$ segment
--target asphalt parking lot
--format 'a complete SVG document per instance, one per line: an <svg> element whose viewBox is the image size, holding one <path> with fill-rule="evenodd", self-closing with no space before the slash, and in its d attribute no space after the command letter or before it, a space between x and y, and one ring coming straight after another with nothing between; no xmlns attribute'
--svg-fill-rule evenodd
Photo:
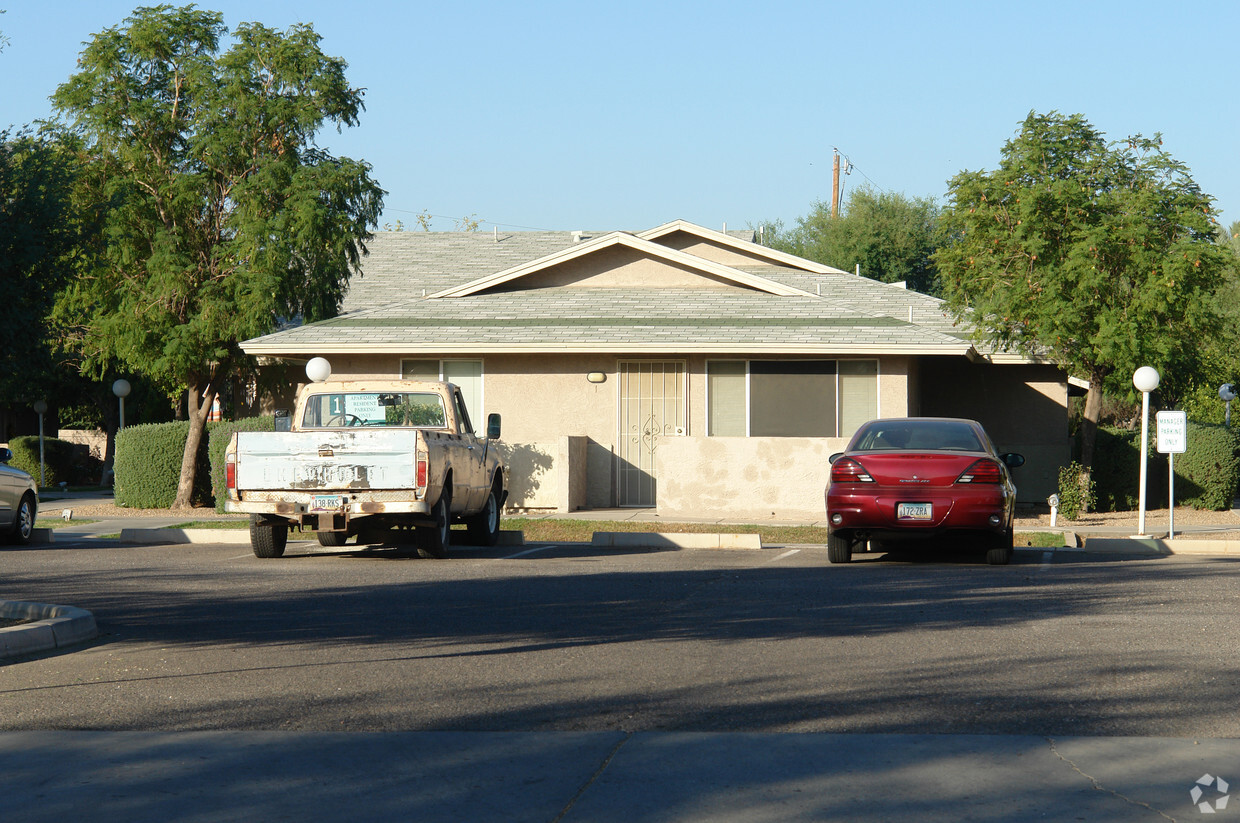
<svg viewBox="0 0 1240 823"><path fill-rule="evenodd" d="M402 809L426 819L633 820L768 819L1159 819L1197 813L1188 792L1203 774L1240 775L1236 638L1240 568L1233 560L1022 551L1010 567L988 567L965 555L935 559L877 557L830 567L821 546L793 546L748 550L603 550L582 544L459 550L447 561L424 561L390 552L322 554L314 543L280 561L257 561L244 545L123 546L111 540L4 551L3 596L70 601L96 615L101 636L77 650L19 659L0 668L0 762L58 764L32 785L29 771L9 771L0 811L62 810L62 801L94 799L137 819L169 819L170 798L200 797L202 814L274 817L315 806L339 820L351 809L346 782L371 789L373 819L402 819Z"/></svg>

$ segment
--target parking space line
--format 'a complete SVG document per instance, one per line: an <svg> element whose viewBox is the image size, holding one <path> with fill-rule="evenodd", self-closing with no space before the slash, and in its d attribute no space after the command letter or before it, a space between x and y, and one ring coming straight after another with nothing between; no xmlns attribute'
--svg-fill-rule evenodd
<svg viewBox="0 0 1240 823"><path fill-rule="evenodd" d="M541 546L536 546L514 554L506 556L501 559L514 559L542 551L554 548L554 545L543 545Z"/></svg>
<svg viewBox="0 0 1240 823"><path fill-rule="evenodd" d="M769 560L768 563L774 563L798 553L802 550L799 549L791 549Z"/></svg>

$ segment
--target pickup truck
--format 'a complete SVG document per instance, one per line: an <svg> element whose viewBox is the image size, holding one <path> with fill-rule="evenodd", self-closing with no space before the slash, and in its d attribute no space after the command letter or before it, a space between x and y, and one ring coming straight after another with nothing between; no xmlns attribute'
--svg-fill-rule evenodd
<svg viewBox="0 0 1240 823"><path fill-rule="evenodd" d="M354 534L362 544L413 543L420 556L442 558L448 553L453 522L466 523L469 545L493 546L498 540L500 516L507 494L504 464L491 441L500 435L500 415L490 414L486 438L475 435L459 388L451 383L401 380L317 382L304 385L298 394L291 418L277 414L275 432L235 432L226 451L226 511L250 514L250 540L254 554L262 559L283 556L290 528L313 528L322 546L341 546Z"/></svg>

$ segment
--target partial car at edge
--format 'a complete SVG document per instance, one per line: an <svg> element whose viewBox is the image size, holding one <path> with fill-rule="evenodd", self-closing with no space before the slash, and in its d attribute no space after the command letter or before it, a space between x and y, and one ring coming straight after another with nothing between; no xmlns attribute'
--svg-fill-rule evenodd
<svg viewBox="0 0 1240 823"><path fill-rule="evenodd" d="M870 421L859 428L843 453L832 455L830 481L824 493L828 523L828 560L833 563L848 563L855 550L886 550L893 546L916 546L940 537L961 540L984 550L988 564L1008 564L1013 554L1013 524L1016 490L1009 470L1024 464L1024 456L1013 453L999 454L982 426L974 420L951 418L889 418Z"/></svg>
<svg viewBox="0 0 1240 823"><path fill-rule="evenodd" d="M38 494L37 485L31 475L7 464L12 458L12 451L6 447L0 447L0 538L8 537L9 541L20 544L29 543L33 534L38 508Z"/></svg>

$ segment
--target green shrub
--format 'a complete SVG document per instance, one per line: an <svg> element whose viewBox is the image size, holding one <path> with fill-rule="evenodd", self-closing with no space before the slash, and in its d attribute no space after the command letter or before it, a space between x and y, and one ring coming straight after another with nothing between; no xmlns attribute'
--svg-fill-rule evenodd
<svg viewBox="0 0 1240 823"><path fill-rule="evenodd" d="M74 444L57 438L43 437L43 464L42 485L47 488L62 482L76 482L74 468L77 457ZM40 453L39 436L16 436L9 441L9 447L14 454L8 465L28 472L38 484L40 478Z"/></svg>
<svg viewBox="0 0 1240 823"><path fill-rule="evenodd" d="M1207 510L1221 511L1231 509L1240 481L1240 460L1237 456L1240 440L1234 431L1221 425L1190 422L1187 427L1187 451L1174 457L1176 503Z"/></svg>
<svg viewBox="0 0 1240 823"><path fill-rule="evenodd" d="M1096 484L1088 472L1075 461L1060 469L1058 490L1059 502L1059 512L1065 519L1076 520L1081 513L1090 511L1096 501Z"/></svg>
<svg viewBox="0 0 1240 823"><path fill-rule="evenodd" d="M1131 511L1137 509L1139 504L1140 428L1132 430L1100 426L1098 430L1092 474L1096 486L1097 502L1095 510L1100 512ZM1150 500L1167 499L1167 463L1164 455L1157 453L1152 414L1148 439L1146 500L1148 508Z"/></svg>
<svg viewBox="0 0 1240 823"><path fill-rule="evenodd" d="M215 508L217 512L223 512L226 499L225 452L233 433L239 431L274 431L274 417L260 417L231 421L226 421L208 424L210 473Z"/></svg>
<svg viewBox="0 0 1240 823"><path fill-rule="evenodd" d="M114 467L114 500L118 506L137 508L170 508L175 502L180 473L189 427L188 421L173 421L166 423L127 426L117 435Z"/></svg>

